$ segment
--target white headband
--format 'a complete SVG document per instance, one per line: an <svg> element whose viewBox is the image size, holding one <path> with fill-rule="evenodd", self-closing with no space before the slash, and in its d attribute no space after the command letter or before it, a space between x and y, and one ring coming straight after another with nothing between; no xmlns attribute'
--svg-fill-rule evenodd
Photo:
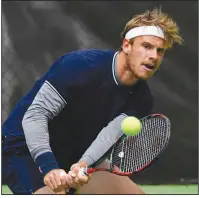
<svg viewBox="0 0 199 198"><path fill-rule="evenodd" d="M134 38L138 36L149 35L155 36L165 39L163 30L158 26L139 26L141 27L136 27L131 29L126 33L125 37L126 39L130 39Z"/></svg>

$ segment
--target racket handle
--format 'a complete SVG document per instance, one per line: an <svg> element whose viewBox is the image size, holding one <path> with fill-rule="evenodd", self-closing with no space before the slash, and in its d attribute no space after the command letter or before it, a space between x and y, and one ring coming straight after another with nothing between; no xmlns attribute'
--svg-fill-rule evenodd
<svg viewBox="0 0 199 198"><path fill-rule="evenodd" d="M95 168L91 168L85 167L87 168L82 168L79 170L81 175L84 176L88 176L92 173L96 171L96 169Z"/></svg>
<svg viewBox="0 0 199 198"><path fill-rule="evenodd" d="M83 176L88 176L90 174L87 172L88 168L87 167L85 168L81 168L80 170L80 174Z"/></svg>

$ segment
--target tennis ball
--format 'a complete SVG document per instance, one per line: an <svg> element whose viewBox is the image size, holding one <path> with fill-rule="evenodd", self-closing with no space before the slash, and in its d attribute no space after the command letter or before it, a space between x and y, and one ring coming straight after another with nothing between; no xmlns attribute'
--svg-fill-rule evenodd
<svg viewBox="0 0 199 198"><path fill-rule="evenodd" d="M136 117L130 116L128 117L127 117L122 121L121 125L121 129L123 132L124 133L128 136L136 135L140 132L142 125L141 127L141 122Z"/></svg>

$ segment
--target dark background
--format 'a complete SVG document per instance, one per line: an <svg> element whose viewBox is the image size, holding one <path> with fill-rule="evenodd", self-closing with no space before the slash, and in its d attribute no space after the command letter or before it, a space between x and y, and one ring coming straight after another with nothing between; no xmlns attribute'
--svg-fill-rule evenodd
<svg viewBox="0 0 199 198"><path fill-rule="evenodd" d="M198 40L198 1L138 1L94 1L90 2L86 1L44 1L16 2L2 1L2 122L6 119L11 109L16 103L29 89L40 76L45 73L56 58L70 51L86 48L109 49L119 49L121 42L120 35L127 21L134 15L156 7L162 6L162 10L169 13L177 23L181 30L181 34L185 41L183 46L174 45L173 49L168 51L165 56L162 66L156 76L149 81L150 86L155 99L155 104L154 111L163 113L171 119L172 125L172 138L168 149L157 163L146 171L132 178L139 183L197 183L198 173L198 116L197 112L198 108L198 52L197 48Z"/></svg>

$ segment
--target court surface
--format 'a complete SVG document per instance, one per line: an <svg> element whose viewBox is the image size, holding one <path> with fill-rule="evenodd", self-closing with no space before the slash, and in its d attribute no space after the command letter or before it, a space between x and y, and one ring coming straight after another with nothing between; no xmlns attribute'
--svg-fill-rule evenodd
<svg viewBox="0 0 199 198"><path fill-rule="evenodd" d="M196 184L192 184L194 185L139 185L144 191L147 194L198 194L198 185ZM7 186L3 186L2 189L2 194L12 194L8 187Z"/></svg>

